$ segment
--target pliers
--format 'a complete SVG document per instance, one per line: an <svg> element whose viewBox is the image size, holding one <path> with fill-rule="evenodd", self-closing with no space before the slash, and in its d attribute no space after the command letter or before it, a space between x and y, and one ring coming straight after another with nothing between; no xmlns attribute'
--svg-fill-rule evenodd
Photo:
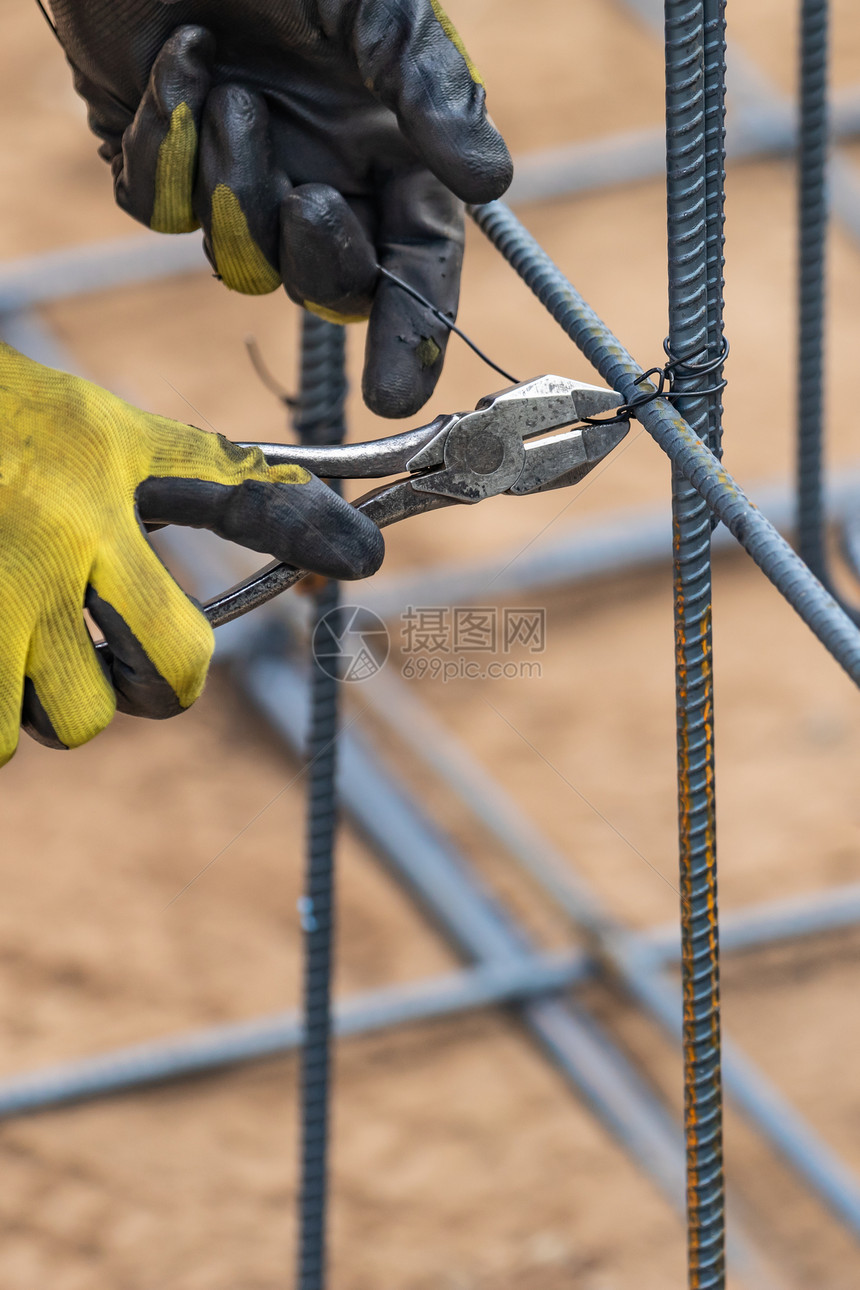
<svg viewBox="0 0 860 1290"><path fill-rule="evenodd" d="M382 529L409 517L456 504L473 504L504 493L521 496L577 484L620 443L630 429L628 418L606 416L623 401L615 391L548 374L481 399L474 411L440 416L427 425L378 440L339 446L303 446L266 443L240 445L260 448L270 465L296 464L325 479L379 479L404 471L409 474L372 490L353 503ZM229 622L297 583L305 573L276 561L204 605L205 614L214 627Z"/></svg>

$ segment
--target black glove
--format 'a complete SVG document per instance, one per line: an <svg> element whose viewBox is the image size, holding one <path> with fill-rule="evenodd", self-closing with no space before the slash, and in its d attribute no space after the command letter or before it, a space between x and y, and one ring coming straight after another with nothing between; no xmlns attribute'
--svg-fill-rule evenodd
<svg viewBox="0 0 860 1290"><path fill-rule="evenodd" d="M484 202L500 196L511 180L511 163L505 144L485 114L485 87L438 0L119 0L52 0L55 19L104 157L113 164L117 200L133 217L162 232L185 232L202 223L208 256L228 287L251 294L272 291L282 280L291 299L338 322L370 317L362 392L369 406L382 416L411 416L429 399L441 370L448 330L394 284L378 277L378 263L401 277L450 315L456 314L464 233L461 201Z"/></svg>

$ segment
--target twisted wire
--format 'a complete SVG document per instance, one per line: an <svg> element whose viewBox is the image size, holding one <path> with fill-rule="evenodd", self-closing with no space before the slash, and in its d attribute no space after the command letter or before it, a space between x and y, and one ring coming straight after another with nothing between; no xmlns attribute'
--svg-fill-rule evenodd
<svg viewBox="0 0 860 1290"><path fill-rule="evenodd" d="M801 37L798 212L799 231L797 284L798 296L797 412L798 459L797 495L798 499L797 532L799 554L819 577L826 578L824 539L823 471L824 331L826 247L828 212L826 181L828 145L828 7L827 0L801 0Z"/></svg>
<svg viewBox="0 0 860 1290"><path fill-rule="evenodd" d="M327 658L326 670L312 663L308 744L307 854L305 889L301 905L305 955L303 1007L304 1031L301 1065L301 1174L299 1204L298 1290L323 1290L326 1280L326 1229L330 1084L331 1009L334 915L334 852L337 822L336 775L339 698L337 660ZM345 330L306 312L303 316L300 401L294 423L304 442L318 444L339 442L344 436L344 406L347 388L344 368ZM329 580L314 597L315 622L324 617L338 636L339 585Z"/></svg>
<svg viewBox="0 0 860 1290"><path fill-rule="evenodd" d="M713 681L711 628L711 517L705 502L675 465L672 472L680 882L681 908L684 1079L687 1168L688 1279L691 1288L713 1288L725 1285L725 1227L722 1155L722 1110L713 720ZM665 0L668 257L669 281L669 348L671 353L695 356L694 363L706 364L710 337L718 330L721 341L721 262L718 285L713 273L722 257L721 203L718 184L706 139L708 105L716 112L718 68L705 66L705 7L701 0ZM674 385L675 405L695 434L709 442L716 438L719 419L715 398L703 393L708 381L693 365L678 368ZM709 57L717 62L720 41L710 41Z"/></svg>

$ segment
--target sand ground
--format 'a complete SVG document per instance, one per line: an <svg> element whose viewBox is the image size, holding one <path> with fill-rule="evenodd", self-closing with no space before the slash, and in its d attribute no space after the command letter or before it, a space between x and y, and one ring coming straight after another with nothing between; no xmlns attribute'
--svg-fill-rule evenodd
<svg viewBox="0 0 860 1290"><path fill-rule="evenodd" d="M121 720L84 751L60 757L27 742L0 780L0 1070L10 1072L116 1045L295 1005L299 984L302 785L296 766L218 671L194 711L164 726ZM657 1290L683 1284L683 1233L677 1217L527 1042L510 1016L491 1014L343 1044L338 1056L333 1181L333 1287L337 1290ZM271 1290L291 1283L295 1178L296 1063L287 1060L0 1127L0 1284L6 1290ZM541 680L421 685L417 690L627 923L644 927L676 917L671 588L667 569L535 598L549 616ZM743 555L718 561L715 594L719 824L723 908L860 880L860 705L854 688ZM87 373L167 415L206 422L237 438L279 436L281 410L250 374L241 339L253 330L271 364L289 383L294 373L297 314L282 297L231 297L203 271L177 280L53 305L44 315ZM489 82L493 114L517 153L661 121L661 54L655 42L608 0L498 0L456 0L451 6ZM729 959L725 966L725 1027L849 1164L860 1170L860 932ZM61 59L34 6L0 0L0 171L4 194L0 254L4 259L136 232L116 209ZM787 165L759 161L730 169L727 324L734 351L726 407L726 459L745 485L786 477L791 468L793 188ZM665 328L664 196L660 181L523 210L529 225L645 365L657 361ZM468 554L494 559L619 507L669 503L667 462L642 434L586 492L512 501L416 521L391 536L385 576ZM860 1281L858 1249L734 1116L729 1117L728 1166L748 1222L791 1287L848 1290ZM342 837L337 989L344 994L445 969L453 958L348 829ZM588 368L479 237L471 236L460 319L504 363L527 375L551 369L588 378ZM830 416L832 464L856 462L855 357L860 347L860 249L837 228L830 263ZM435 784L425 786L434 813L546 945L564 944L570 933ZM782 2L763 0L730 13L736 40L783 91L792 87L794 23ZM681 1090L677 1056L620 996L595 989L593 1007L675 1106ZM432 412L471 406L495 379L455 343ZM836 4L835 84L860 82L860 20L850 0ZM353 400L355 437L388 432ZM386 739L382 751L418 779L410 760ZM219 851L222 856L178 902L168 903ZM361 330L352 335L351 363L359 371Z"/></svg>

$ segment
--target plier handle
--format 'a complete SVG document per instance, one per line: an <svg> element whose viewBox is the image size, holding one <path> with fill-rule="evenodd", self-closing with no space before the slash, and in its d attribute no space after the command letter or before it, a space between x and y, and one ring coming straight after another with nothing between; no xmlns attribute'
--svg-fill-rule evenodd
<svg viewBox="0 0 860 1290"><path fill-rule="evenodd" d="M589 421L611 413L623 400L614 391L550 374L482 398L474 411L440 416L427 425L371 442L323 447L248 442L241 447L259 447L270 465L296 464L323 478L374 479L405 472L407 476L385 483L353 503L382 529L409 517L457 504L472 504L502 494L521 496L577 484L618 445L628 432L629 420L609 417L601 423ZM305 573L275 561L203 606L213 627L228 623L297 583Z"/></svg>

